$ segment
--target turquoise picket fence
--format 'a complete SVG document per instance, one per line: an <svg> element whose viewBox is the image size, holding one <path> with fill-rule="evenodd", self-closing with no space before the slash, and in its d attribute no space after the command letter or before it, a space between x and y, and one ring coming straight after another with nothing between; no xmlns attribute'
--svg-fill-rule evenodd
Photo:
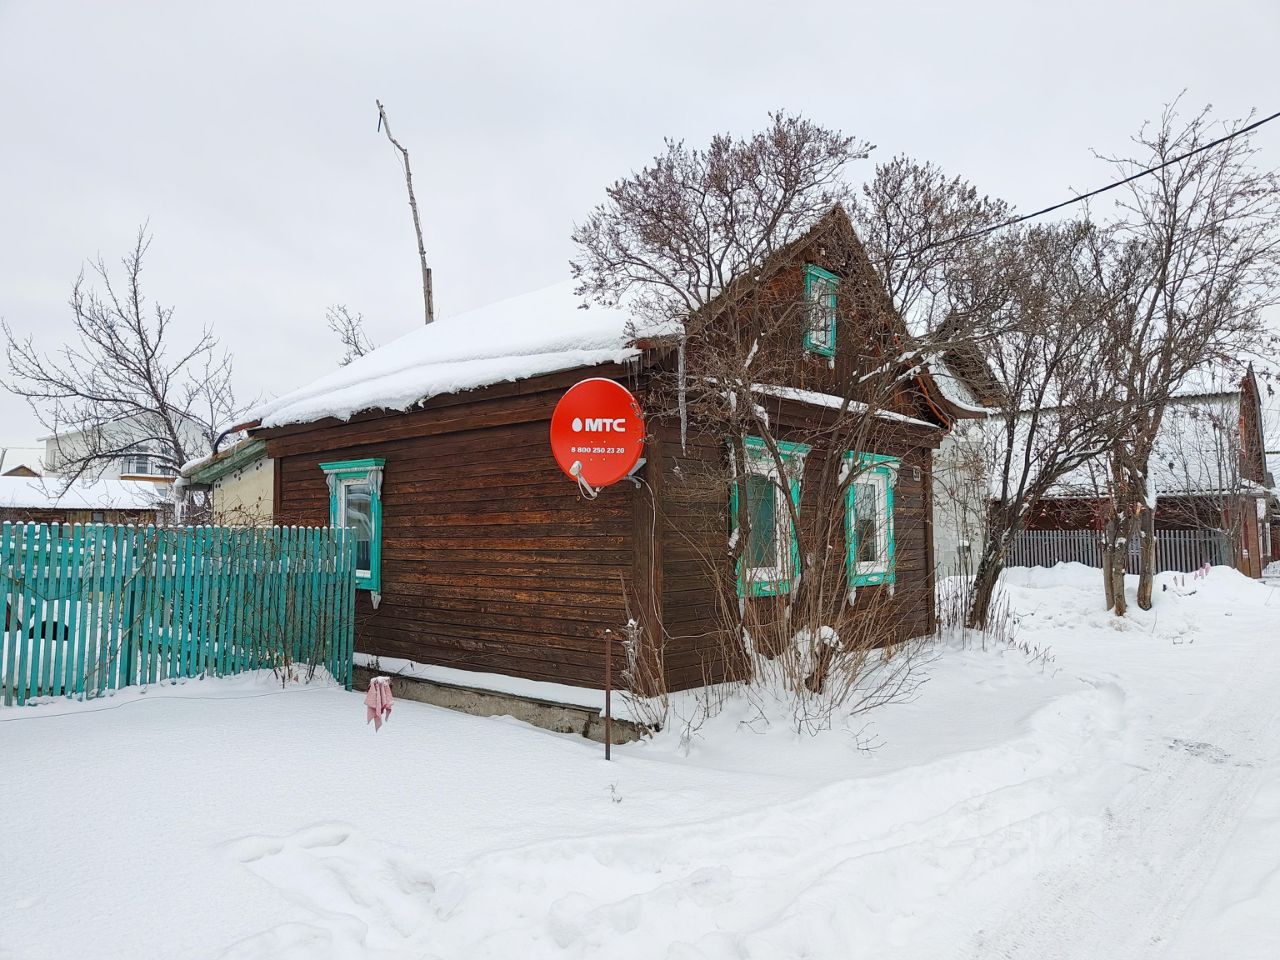
<svg viewBox="0 0 1280 960"><path fill-rule="evenodd" d="M355 543L342 529L325 528L150 527L3 523L0 527L0 595L5 597L0 648L0 682L5 706L39 697L94 697L110 689L204 675L223 676L266 667L309 677L320 666L350 689L354 627Z"/></svg>

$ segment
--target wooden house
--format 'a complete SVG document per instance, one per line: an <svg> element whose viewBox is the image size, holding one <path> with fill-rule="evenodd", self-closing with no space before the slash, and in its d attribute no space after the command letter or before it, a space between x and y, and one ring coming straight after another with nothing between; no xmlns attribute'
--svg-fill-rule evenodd
<svg viewBox="0 0 1280 960"><path fill-rule="evenodd" d="M697 463L726 456L717 437L681 438L677 421L648 409L654 378L676 361L669 335L637 328L624 311L583 306L566 283L425 326L260 409L251 437L263 441L274 464L274 518L284 524L342 523L356 530L360 542L356 650L366 655L598 689L604 681L602 637L636 618L649 643L660 646L667 688L682 689L733 676L713 613L713 579L688 546L701 536L708 552L722 551L731 522L728 498L695 515L673 492L676 479ZM850 579L864 595L896 596L896 632L905 638L933 628L933 554L930 517L930 455L957 414L923 369L908 375L871 448L850 453L876 459L874 495L893 532L879 555L851 560ZM884 363L885 350L906 336L895 316L881 344L854 342L855 325L844 321L868 301L888 302L842 210L791 246L770 279L815 300L830 325L808 331L790 346L804 359L794 383L772 385L759 399L781 430L828 418L841 399L831 389L865 364ZM547 437L553 408L567 388L587 377L612 378L628 387L650 414L644 462L634 482L622 481L586 501L553 460ZM746 602L765 602L795 574L778 569L763 591L758 576L739 581ZM807 515L802 485L797 484L801 520Z"/></svg>

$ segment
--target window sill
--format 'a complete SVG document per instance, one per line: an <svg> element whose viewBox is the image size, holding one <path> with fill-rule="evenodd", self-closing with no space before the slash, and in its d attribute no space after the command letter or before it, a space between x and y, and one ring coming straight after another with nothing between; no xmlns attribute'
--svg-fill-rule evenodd
<svg viewBox="0 0 1280 960"><path fill-rule="evenodd" d="M818 357L829 360L834 358L836 352L834 348L829 348L811 344L806 342L804 346L805 352L811 356Z"/></svg>
<svg viewBox="0 0 1280 960"><path fill-rule="evenodd" d="M854 575L849 580L849 586L854 587L869 586L874 585L891 584L895 582L895 576L890 573L879 572L877 573L867 573Z"/></svg>
<svg viewBox="0 0 1280 960"><path fill-rule="evenodd" d="M739 582L737 592L739 598L746 599L757 597L767 597L789 595L792 591L794 583L790 580L761 580L757 581Z"/></svg>

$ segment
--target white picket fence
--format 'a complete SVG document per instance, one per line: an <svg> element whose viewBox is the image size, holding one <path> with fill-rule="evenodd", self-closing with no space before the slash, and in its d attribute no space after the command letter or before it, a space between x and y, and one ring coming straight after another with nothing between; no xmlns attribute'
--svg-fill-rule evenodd
<svg viewBox="0 0 1280 960"><path fill-rule="evenodd" d="M1095 530L1036 530L1019 533L1007 558L1008 566L1051 566L1058 562L1076 562L1095 567L1102 567L1102 544L1100 532ZM1157 571L1191 572L1201 567L1207 562L1214 565L1229 565L1233 563L1229 540L1224 532L1216 530L1158 530L1156 534L1157 544ZM1127 572L1137 574L1139 567L1139 541L1135 538L1129 545Z"/></svg>

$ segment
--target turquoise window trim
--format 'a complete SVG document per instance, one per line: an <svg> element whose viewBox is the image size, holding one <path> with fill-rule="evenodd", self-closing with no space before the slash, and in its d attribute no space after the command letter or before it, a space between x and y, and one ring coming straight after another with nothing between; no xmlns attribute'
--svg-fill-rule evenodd
<svg viewBox="0 0 1280 960"><path fill-rule="evenodd" d="M385 458L367 458L354 460L321 463L320 467L329 482L330 492L330 525L336 527L341 525L339 506L339 488L342 481L369 481L371 473L382 470L385 465ZM382 510L381 481L372 485L370 508L371 517L370 565L368 575L357 573L356 588L378 593L381 586Z"/></svg>
<svg viewBox="0 0 1280 960"><path fill-rule="evenodd" d="M855 502L857 476L847 484L845 498L846 563L849 587L895 583L896 574L894 562L895 551L894 496L894 486L900 465L900 458L882 455L850 452L844 455L852 470L857 470L859 476L871 476L883 479L885 493L886 547L884 570L859 573L856 559Z"/></svg>
<svg viewBox="0 0 1280 960"><path fill-rule="evenodd" d="M354 474L364 472L374 468L381 468L385 466L385 458L366 458L355 460L321 463L319 468L327 474L336 473Z"/></svg>
<svg viewBox="0 0 1280 960"><path fill-rule="evenodd" d="M840 279L832 273L813 264L807 264L804 269L804 300L807 310L816 300L814 289L821 282L829 291L829 314L827 340L825 344L814 340L807 313L804 339L804 346L807 351L829 358L835 357L836 333L837 291Z"/></svg>
<svg viewBox="0 0 1280 960"><path fill-rule="evenodd" d="M748 579L744 553L738 557L736 574L737 596L744 597L776 596L789 594L794 588L800 568L798 533L789 522L790 540L787 550L789 575L772 579ZM778 441L777 446L788 469L788 493L799 515L803 458L812 448L807 444ZM767 464L771 469L774 465L763 439L748 436L745 441L748 472L753 461L758 463L769 457ZM730 489L730 534L738 532L739 482L734 481Z"/></svg>

